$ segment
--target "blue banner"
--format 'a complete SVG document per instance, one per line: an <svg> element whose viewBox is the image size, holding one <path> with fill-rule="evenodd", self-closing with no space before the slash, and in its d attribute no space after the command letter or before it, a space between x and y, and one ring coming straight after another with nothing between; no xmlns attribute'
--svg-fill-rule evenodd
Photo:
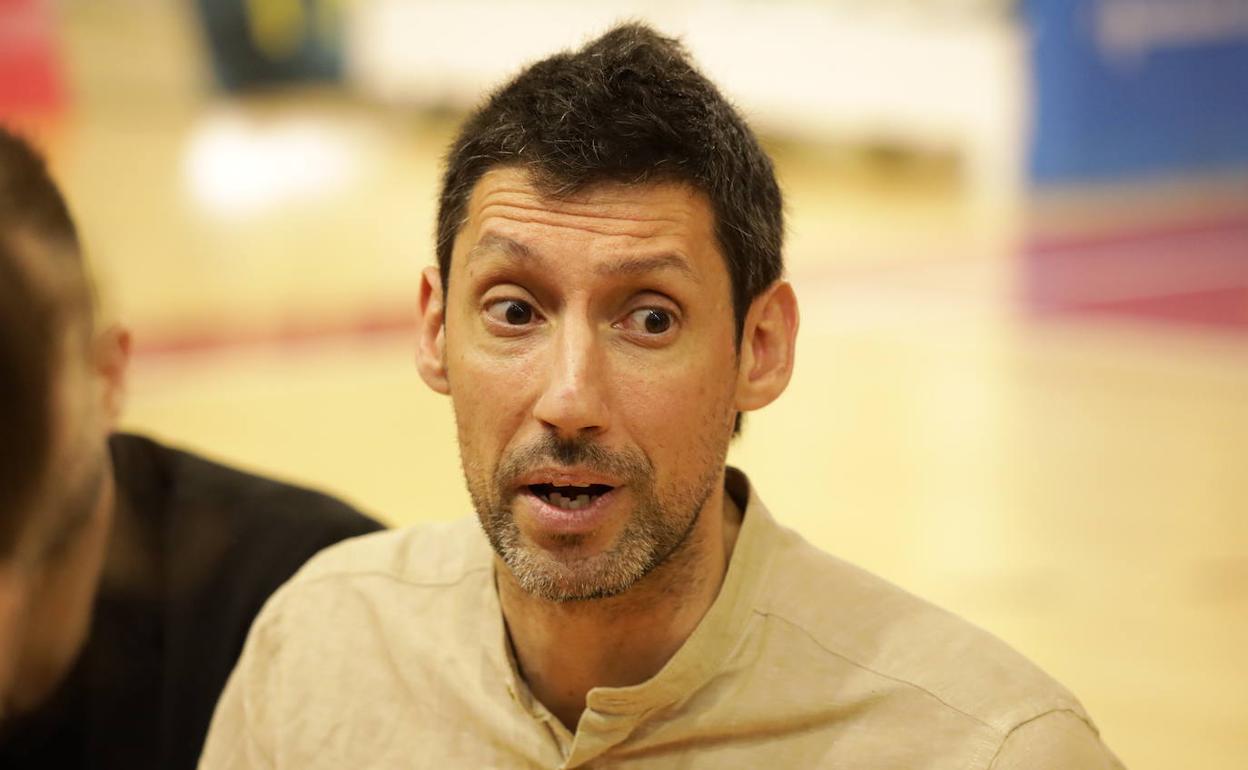
<svg viewBox="0 0 1248 770"><path fill-rule="evenodd" d="M1148 177L1226 172L1248 167L1248 0L1026 0L1022 3L1030 37L1034 109L1028 173L1033 184L1127 180Z"/></svg>

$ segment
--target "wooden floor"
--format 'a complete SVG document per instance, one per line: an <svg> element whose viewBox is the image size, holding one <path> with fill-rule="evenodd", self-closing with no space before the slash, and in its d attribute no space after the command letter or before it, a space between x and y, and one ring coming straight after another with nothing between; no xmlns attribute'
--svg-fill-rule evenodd
<svg viewBox="0 0 1248 770"><path fill-rule="evenodd" d="M964 200L955 166L773 143L790 207L790 273L802 302L803 322L793 387L778 403L751 417L731 459L750 473L775 514L813 541L987 627L1040 663L1078 694L1128 768L1238 770L1248 766L1248 335L1233 326L1184 325L1138 316L1037 309L1025 301L1034 272L1022 252L1028 226L1085 235L1107 220L1119 231L1137 226L1129 205L1101 218L1056 204L1032 220L1007 205L992 211ZM131 21L120 44L117 15L79 3L64 27L77 108L43 131L84 228L112 312L134 325L138 347L126 425L248 466L338 492L396 526L467 514L448 401L427 392L414 371L411 327L419 269L430 262L437 162L452 124L446 119L381 111L328 93L225 101L203 90L192 38L174 17ZM1234 195L1206 205L1160 207L1183 217L1248 213ZM145 62L115 55L150 41Z"/></svg>

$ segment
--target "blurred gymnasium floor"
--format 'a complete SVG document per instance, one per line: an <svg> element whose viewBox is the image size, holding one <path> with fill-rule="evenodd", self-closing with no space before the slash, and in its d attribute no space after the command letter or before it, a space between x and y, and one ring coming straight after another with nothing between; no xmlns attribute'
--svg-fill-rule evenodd
<svg viewBox="0 0 1248 770"><path fill-rule="evenodd" d="M789 393L749 420L731 460L748 471L776 516L822 546L976 621L1031 656L1078 694L1128 768L1237 769L1248 760L1248 332L1232 323L1170 323L1164 315L1087 312L1088 304L1036 301L1031 286L1045 283L1019 254L1033 241L1010 205L992 211L968 202L951 162L774 144L790 208L789 270L803 306L797 370ZM42 131L81 223L110 309L133 327L137 345L126 426L260 470L335 491L396 526L467 514L449 402L428 392L414 371L412 330L419 270L430 262L438 161L455 120L385 111L321 91L230 100L205 92L195 39L175 15L122 13L81 2L66 16L65 44L76 109ZM1213 288L1247 310L1248 206L1234 183L1217 195L1155 212L1146 197L1101 195L1095 208L1057 195L1031 219L1048 243L1097 244L1102 232L1149 231L1167 223L1214 222ZM1153 285L1186 275L1173 261L1151 273Z"/></svg>

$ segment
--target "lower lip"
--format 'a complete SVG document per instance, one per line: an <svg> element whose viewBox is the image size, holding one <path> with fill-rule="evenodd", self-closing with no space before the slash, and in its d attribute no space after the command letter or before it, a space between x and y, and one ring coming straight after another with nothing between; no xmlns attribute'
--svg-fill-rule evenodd
<svg viewBox="0 0 1248 770"><path fill-rule="evenodd" d="M615 488L594 498L590 504L575 510L563 509L545 501L525 488L519 496L528 515L541 531L551 534L569 535L576 534L587 534L600 528L610 516L619 495L619 488Z"/></svg>

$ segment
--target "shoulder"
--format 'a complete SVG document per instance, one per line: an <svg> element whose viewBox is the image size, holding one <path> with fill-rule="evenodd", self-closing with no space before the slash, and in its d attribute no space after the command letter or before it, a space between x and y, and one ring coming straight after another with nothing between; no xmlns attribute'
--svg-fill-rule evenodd
<svg viewBox="0 0 1248 770"><path fill-rule="evenodd" d="M262 754L324 744L324 737L342 727L342 709L309 708L309 704L351 704L354 713L376 702L438 716L437 687L439 682L456 692L481 677L481 657L472 646L502 636L502 622L489 598L493 595L492 553L474 518L454 522L424 525L367 535L330 547L311 560L270 598L252 626L243 653L217 708L205 758L260 743ZM204 760L209 765L221 764L221 758Z"/></svg>
<svg viewBox="0 0 1248 770"><path fill-rule="evenodd" d="M347 581L356 578L375 577L403 585L434 587L450 585L460 581L467 575L491 566L487 543L473 518L461 518L453 521L422 524L373 534L337 544L321 552L303 568L292 582L301 585L323 582Z"/></svg>
<svg viewBox="0 0 1248 770"><path fill-rule="evenodd" d="M1044 713L1015 727L1005 738L990 766L990 770L1047 770L1051 768L1068 768L1072 770L1123 770L1123 764L1102 744L1094 725L1084 716L1069 710L1058 709Z"/></svg>
<svg viewBox="0 0 1248 770"><path fill-rule="evenodd" d="M1074 696L1045 672L998 638L964 620L877 577L815 548L795 533L780 527L766 591L757 610L810 639L816 649L877 679L884 691L904 693L927 705L923 708L980 723L1002 739L1017 727L1050 712L1064 712L1090 725L1087 714Z"/></svg>
<svg viewBox="0 0 1248 770"><path fill-rule="evenodd" d="M379 532L341 542L322 551L304 565L282 589L264 613L274 620L307 614L322 616L325 606L346 607L368 605L385 606L390 610L419 611L431 602L452 601L461 589L475 590L479 582L491 579L493 564L488 545L473 518L463 518L455 521L425 524Z"/></svg>
<svg viewBox="0 0 1248 770"><path fill-rule="evenodd" d="M158 507L173 525L191 524L196 519L211 519L215 526L230 526L238 536L281 530L298 539L323 546L341 539L378 530L382 525L342 500L316 490L242 470L188 451L163 445L146 437L129 434L113 434L110 445L119 484L128 494L138 498L144 508Z"/></svg>
<svg viewBox="0 0 1248 770"><path fill-rule="evenodd" d="M329 547L308 562L268 600L257 617L248 644L257 647L253 658L277 660L300 678L314 678L328 666L349 678L380 670L372 661L384 661L396 656L416 667L444 658L446 650L464 646L464 629L474 628L493 588L492 557L474 519L466 518L455 522L420 525L366 535Z"/></svg>

